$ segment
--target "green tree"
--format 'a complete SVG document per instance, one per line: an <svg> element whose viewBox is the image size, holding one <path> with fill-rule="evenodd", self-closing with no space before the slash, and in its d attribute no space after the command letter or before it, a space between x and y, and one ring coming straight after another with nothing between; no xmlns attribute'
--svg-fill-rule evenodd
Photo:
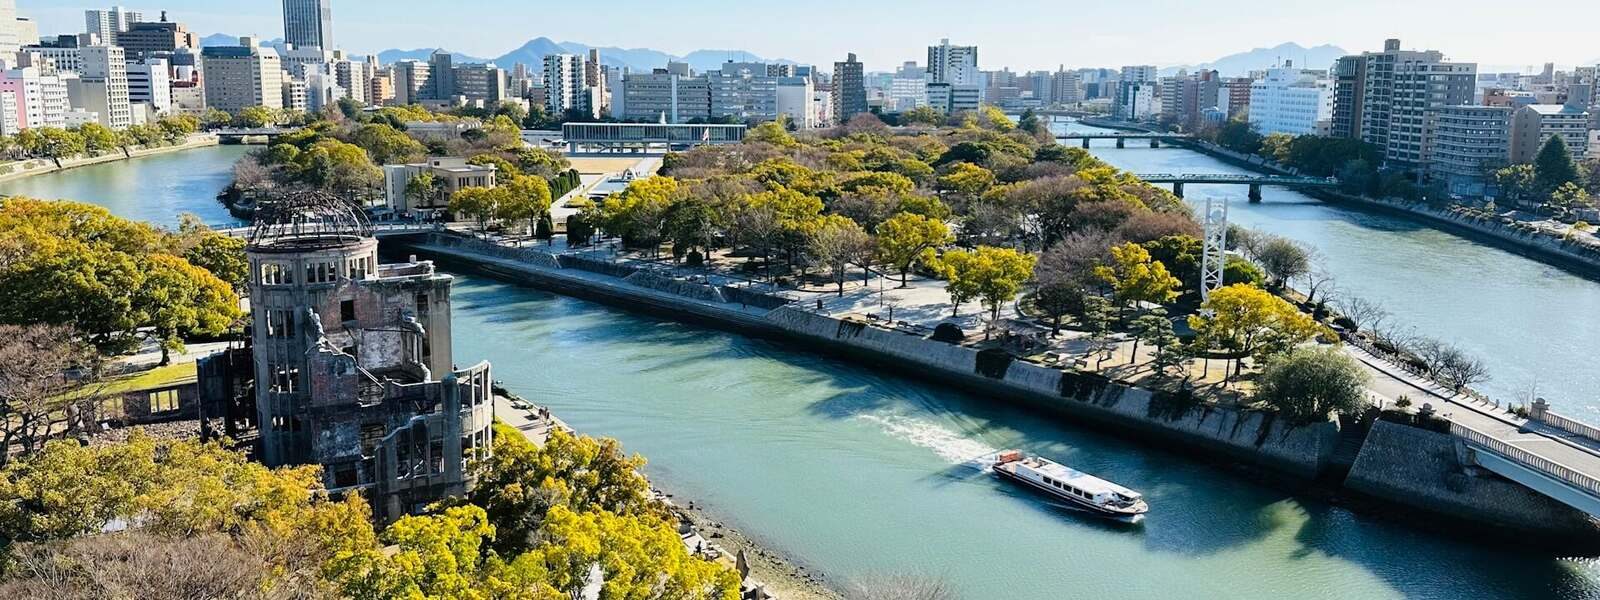
<svg viewBox="0 0 1600 600"><path fill-rule="evenodd" d="M1081 314L1088 292L1084 287L1065 281L1057 281L1042 285L1033 293L1034 307L1046 316L1051 319L1052 334L1059 333L1063 318L1070 315Z"/></svg>
<svg viewBox="0 0 1600 600"><path fill-rule="evenodd" d="M242 109L233 119L233 125L237 127L250 128L261 128L277 124L279 116L278 111L264 106L250 106Z"/></svg>
<svg viewBox="0 0 1600 600"><path fill-rule="evenodd" d="M1176 234L1161 237L1141 244L1149 253L1152 260L1160 263L1170 270L1171 275L1180 281L1180 288L1198 289L1200 281L1201 255L1203 251L1203 242L1192 235Z"/></svg>
<svg viewBox="0 0 1600 600"><path fill-rule="evenodd" d="M665 237L673 244L672 252L675 259L689 258L691 264L700 264L712 245L720 225L721 216L707 200L691 197L681 201L675 202L668 206L663 217Z"/></svg>
<svg viewBox="0 0 1600 600"><path fill-rule="evenodd" d="M664 598L731 600L739 599L739 578L732 570L689 555L682 541L669 525L661 520L623 517L603 511L579 513L564 507L555 507L550 512L540 534L551 541L516 558L509 567L513 572L526 571L543 574L548 585L564 597L579 597L588 584L591 570L598 564L602 572L603 582L599 595L601 599Z"/></svg>
<svg viewBox="0 0 1600 600"><path fill-rule="evenodd" d="M209 272L218 279L226 283L237 293L244 291L249 273L249 264L245 254L246 242L242 239L206 230L197 234L197 239L183 251L182 257L193 265Z"/></svg>
<svg viewBox="0 0 1600 600"><path fill-rule="evenodd" d="M1203 305L1201 314L1189 317L1188 321L1202 347L1220 349L1230 352L1235 360L1235 375L1242 371L1244 358L1251 357L1261 360L1273 355L1283 353L1326 332L1325 328L1287 302L1261 289L1242 284L1232 284L1211 293Z"/></svg>
<svg viewBox="0 0 1600 600"><path fill-rule="evenodd" d="M448 206L449 211L454 214L470 217L476 221L480 232L487 230L487 222L496 214L500 199L504 194L496 189L484 187L468 187L456 191L452 194Z"/></svg>
<svg viewBox="0 0 1600 600"><path fill-rule="evenodd" d="M751 128L745 138L746 143L767 143L786 148L795 146L798 144L782 123L775 121L768 121Z"/></svg>
<svg viewBox="0 0 1600 600"><path fill-rule="evenodd" d="M1157 308L1137 318L1131 323L1130 328L1134 335L1134 344L1131 352L1132 360L1137 361L1139 343L1144 342L1157 349L1157 356L1164 349L1178 342L1178 338L1174 330L1172 322L1164 309Z"/></svg>
<svg viewBox="0 0 1600 600"><path fill-rule="evenodd" d="M1014 300L1024 284L1032 277L1036 258L1009 248L982 246L971 252L956 250L947 252L939 260L948 281L947 288L954 304L958 307L962 298L978 299L989 310L989 322L991 326L998 321L1001 309L1008 303Z"/></svg>
<svg viewBox="0 0 1600 600"><path fill-rule="evenodd" d="M1581 174L1579 169L1562 137L1557 134L1547 139L1533 160L1534 173L1534 185L1539 194L1549 195L1566 183L1581 184Z"/></svg>
<svg viewBox="0 0 1600 600"><path fill-rule="evenodd" d="M901 277L901 288L907 287L908 274L912 267L922 261L929 251L953 242L954 238L942 221L915 214L903 212L892 217L877 227L878 246L882 262L899 270Z"/></svg>
<svg viewBox="0 0 1600 600"><path fill-rule="evenodd" d="M1496 171L1493 177L1495 184L1499 189L1501 196L1515 205L1529 200L1537 194L1538 185L1535 169L1532 165L1523 164L1510 166Z"/></svg>
<svg viewBox="0 0 1600 600"><path fill-rule="evenodd" d="M313 144L310 149L298 155L296 161L301 178L308 183L319 186L350 200L360 200L363 196L371 194L383 183L383 172L360 147L333 139L323 139Z"/></svg>
<svg viewBox="0 0 1600 600"><path fill-rule="evenodd" d="M929 106L924 105L916 107L910 110L901 113L900 118L900 124L908 126L916 125L933 126L938 126L944 123L945 117L941 112Z"/></svg>
<svg viewBox="0 0 1600 600"><path fill-rule="evenodd" d="M434 199L443 191L443 182L435 177L431 171L423 171L407 179L404 191L405 196L411 200L413 206L423 206L432 204Z"/></svg>
<svg viewBox="0 0 1600 600"><path fill-rule="evenodd" d="M1592 199L1589 193L1577 184L1572 182L1562 184L1551 193L1548 204L1553 208L1563 211L1592 207Z"/></svg>
<svg viewBox="0 0 1600 600"><path fill-rule="evenodd" d="M369 124L363 126L354 133L351 139L352 143L369 153L373 162L383 165L417 162L425 157L427 150L423 144L391 126L384 124Z"/></svg>
<svg viewBox="0 0 1600 600"><path fill-rule="evenodd" d="M1291 280L1306 274L1311 270L1311 254L1301 245L1291 240L1278 236L1269 236L1252 250L1252 256L1270 278L1273 287L1281 289Z"/></svg>
<svg viewBox="0 0 1600 600"><path fill-rule="evenodd" d="M625 244L631 247L650 249L653 255L665 237L665 218L667 209L685 194L676 179L658 176L633 181L621 192L606 199L602 207L606 230L622 237Z"/></svg>
<svg viewBox="0 0 1600 600"><path fill-rule="evenodd" d="M87 145L84 137L76 132L52 127L39 128L38 154L50 158L60 167L60 159L84 154L87 150Z"/></svg>
<svg viewBox="0 0 1600 600"><path fill-rule="evenodd" d="M527 222L531 230L535 221L549 214L552 202L550 189L546 180L540 177L514 175L499 188L498 201L495 210L495 217L506 223Z"/></svg>
<svg viewBox="0 0 1600 600"><path fill-rule="evenodd" d="M183 349L182 337L192 334L218 335L228 331L241 315L238 297L230 286L213 275L181 258L165 254L153 254L148 256L141 269L144 274L143 282L134 297L135 305L146 317L145 321L152 330L152 336L160 342L162 352L161 365L170 363L169 351Z"/></svg>
<svg viewBox="0 0 1600 600"><path fill-rule="evenodd" d="M1226 284L1238 283L1263 288L1266 283L1266 274L1254 263L1241 257L1233 255L1227 255L1224 264L1223 279Z"/></svg>
<svg viewBox="0 0 1600 600"><path fill-rule="evenodd" d="M1169 274L1164 265L1152 259L1149 253L1141 246L1130 242L1111 247L1111 264L1095 268L1095 275L1112 287L1120 312L1125 313L1128 307L1143 302L1159 304L1169 302L1176 298L1181 282Z"/></svg>
<svg viewBox="0 0 1600 600"><path fill-rule="evenodd" d="M1352 358L1336 348L1324 347L1320 348L1299 348L1268 360L1256 387L1255 399L1274 407L1291 422L1297 424L1308 424L1326 420L1330 414L1355 414L1367 406L1365 387L1369 378L1361 366Z"/></svg>
<svg viewBox="0 0 1600 600"><path fill-rule="evenodd" d="M97 156L105 154L118 147L116 134L108 128L97 123L86 123L76 128L76 133L83 138L85 153L91 156Z"/></svg>
<svg viewBox="0 0 1600 600"><path fill-rule="evenodd" d="M201 123L204 128L208 130L213 130L229 126L233 121L233 116L226 112L215 108L208 108L200 118Z"/></svg>

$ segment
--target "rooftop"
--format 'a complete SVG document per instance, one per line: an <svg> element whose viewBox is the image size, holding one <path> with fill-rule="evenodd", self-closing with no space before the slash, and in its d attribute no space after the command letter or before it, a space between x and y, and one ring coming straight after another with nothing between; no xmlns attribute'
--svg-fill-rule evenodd
<svg viewBox="0 0 1600 600"><path fill-rule="evenodd" d="M1055 462L1044 459L1035 458L1027 461L1028 465L1035 470L1054 479L1061 481L1096 496L1101 493L1116 494L1134 498L1142 497L1138 492L1116 484L1075 470Z"/></svg>

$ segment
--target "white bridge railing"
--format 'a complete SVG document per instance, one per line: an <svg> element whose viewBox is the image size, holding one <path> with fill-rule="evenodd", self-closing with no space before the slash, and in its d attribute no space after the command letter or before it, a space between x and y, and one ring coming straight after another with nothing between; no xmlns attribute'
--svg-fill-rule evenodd
<svg viewBox="0 0 1600 600"><path fill-rule="evenodd" d="M1509 443L1456 422L1451 422L1451 433L1473 444L1537 472L1581 489L1590 494L1600 496L1600 480L1528 450L1517 447Z"/></svg>

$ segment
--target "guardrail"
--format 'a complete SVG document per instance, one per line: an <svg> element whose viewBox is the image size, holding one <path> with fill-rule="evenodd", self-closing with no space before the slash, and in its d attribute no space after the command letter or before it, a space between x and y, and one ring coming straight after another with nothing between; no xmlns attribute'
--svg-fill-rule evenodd
<svg viewBox="0 0 1600 600"><path fill-rule="evenodd" d="M1452 420L1450 430L1456 436L1540 473L1579 488L1600 497L1600 480L1530 451L1520 448Z"/></svg>
<svg viewBox="0 0 1600 600"><path fill-rule="evenodd" d="M1594 441L1600 441L1600 428L1546 410L1533 415L1533 420Z"/></svg>

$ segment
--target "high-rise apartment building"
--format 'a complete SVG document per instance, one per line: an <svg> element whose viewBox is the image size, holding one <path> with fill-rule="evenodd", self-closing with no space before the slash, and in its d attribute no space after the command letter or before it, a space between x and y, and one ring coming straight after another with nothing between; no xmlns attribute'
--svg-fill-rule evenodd
<svg viewBox="0 0 1600 600"><path fill-rule="evenodd" d="M451 79L454 85L451 97L459 97L470 103L477 103L493 109L509 97L508 90L508 79L506 71L493 64L465 64L454 67Z"/></svg>
<svg viewBox="0 0 1600 600"><path fill-rule="evenodd" d="M78 78L68 80L68 97L73 108L97 115L98 123L114 130L124 129L134 123L130 102L126 60L123 49L115 46L98 45L78 48L79 58Z"/></svg>
<svg viewBox="0 0 1600 600"><path fill-rule="evenodd" d="M1467 105L1438 107L1428 111L1427 118L1425 152L1426 175L1429 181L1443 185L1449 193L1473 196L1482 195L1493 171L1507 165L1510 143L1512 110L1507 107Z"/></svg>
<svg viewBox="0 0 1600 600"><path fill-rule="evenodd" d="M295 47L316 47L330 50L334 48L331 7L331 0L283 0L283 7L285 42Z"/></svg>
<svg viewBox="0 0 1600 600"><path fill-rule="evenodd" d="M834 122L841 124L846 123L855 116L869 111L865 87L864 66L853 53L848 53L846 60L834 63L831 97Z"/></svg>
<svg viewBox="0 0 1600 600"><path fill-rule="evenodd" d="M107 10L85 10L85 33L96 34L101 42L107 45L121 46L121 33L129 30L133 24L144 21L142 13L126 10L119 6L115 6Z"/></svg>
<svg viewBox="0 0 1600 600"><path fill-rule="evenodd" d="M930 83L948 83L954 85L976 85L980 84L978 72L978 48L974 46L952 46L947 39L942 39L939 45L928 47L927 71Z"/></svg>
<svg viewBox="0 0 1600 600"><path fill-rule="evenodd" d="M1590 115L1587 110L1574 104L1535 104L1520 107L1512 114L1510 131L1511 139L1509 158L1512 163L1529 163L1533 161L1544 144L1552 137L1562 139L1573 158L1584 158L1588 152Z"/></svg>
<svg viewBox="0 0 1600 600"><path fill-rule="evenodd" d="M261 47L255 37L242 37L238 46L216 46L204 48L201 55L205 94L209 107L235 114L247 107L262 106L275 109L284 108L283 87L285 76L277 52L269 47Z"/></svg>
<svg viewBox="0 0 1600 600"><path fill-rule="evenodd" d="M1362 120L1362 109L1364 97L1367 61L1364 56L1346 56L1338 59L1333 66L1331 76L1334 92L1333 107L1329 135L1334 137L1356 139L1361 138Z"/></svg>
<svg viewBox="0 0 1600 600"><path fill-rule="evenodd" d="M390 68L390 76L392 84L392 103L396 105L406 105L418 103L425 98L431 98L434 86L430 63L412 59L394 62Z"/></svg>
<svg viewBox="0 0 1600 600"><path fill-rule="evenodd" d="M1442 53L1435 51L1401 51L1399 39L1386 40L1384 51L1363 53L1364 64L1362 77L1360 139L1382 149L1385 165L1397 169L1420 170L1423 165L1423 148L1427 111L1439 107L1471 104L1475 95L1476 64L1446 62Z"/></svg>
<svg viewBox="0 0 1600 600"><path fill-rule="evenodd" d="M39 66L21 66L0 72L0 94L9 94L12 98L13 110L0 119L0 135L14 135L24 129L43 127L65 127L65 114L69 111L69 102L66 82L58 75L46 72Z"/></svg>
<svg viewBox="0 0 1600 600"><path fill-rule="evenodd" d="M598 116L598 107L593 106L591 88L586 85L586 62L583 56L572 54L552 54L544 57L545 104L547 113L553 116L562 115L570 110L579 111L592 116Z"/></svg>
<svg viewBox="0 0 1600 600"><path fill-rule="evenodd" d="M777 105L777 78L765 75L764 65L757 75L750 70L744 69L730 72L726 70L713 71L707 74L710 93L710 109L712 117L728 117L738 121L761 122L775 120L778 114Z"/></svg>

